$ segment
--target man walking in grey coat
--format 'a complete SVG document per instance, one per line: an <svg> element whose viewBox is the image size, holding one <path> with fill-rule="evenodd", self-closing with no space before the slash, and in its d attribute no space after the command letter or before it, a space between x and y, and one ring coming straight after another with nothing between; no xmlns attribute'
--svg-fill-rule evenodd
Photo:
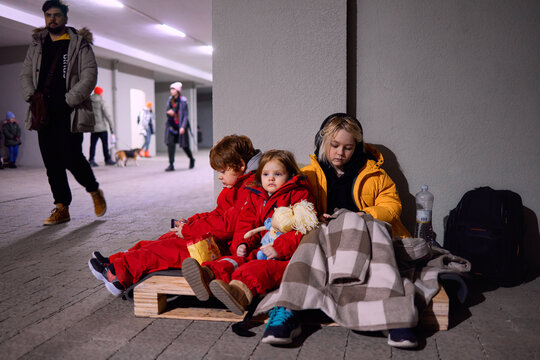
<svg viewBox="0 0 540 360"><path fill-rule="evenodd" d="M68 8L61 0L48 0L42 6L46 27L34 31L32 42L27 52L20 76L24 99L31 104L25 120L25 128L37 130L40 150L53 196L55 207L48 218L44 220L44 225L52 225L70 221L69 208L72 198L66 171L68 169L92 197L96 216L103 216L106 211L106 203L102 192L91 168L82 151L83 132L92 132L94 127L94 117L89 97L97 82L97 66L91 45L92 35L85 27L78 31L71 27L66 27ZM43 111L30 111L43 101L45 106L44 116L35 116L39 121L32 122L33 114L43 114Z"/></svg>

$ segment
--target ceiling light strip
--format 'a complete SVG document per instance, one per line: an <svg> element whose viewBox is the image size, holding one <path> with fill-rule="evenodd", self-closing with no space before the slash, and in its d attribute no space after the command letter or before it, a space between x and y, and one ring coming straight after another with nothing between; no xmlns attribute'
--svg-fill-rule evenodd
<svg viewBox="0 0 540 360"><path fill-rule="evenodd" d="M172 70L181 72L195 76L210 82L212 82L212 74L181 63L175 62L151 53L134 48L98 35L94 34L94 45L108 50L126 55L137 59L155 64Z"/></svg>
<svg viewBox="0 0 540 360"><path fill-rule="evenodd" d="M43 17L37 16L8 7L0 4L0 17L2 17L10 20L14 20L21 23L32 26L37 27L43 27Z"/></svg>
<svg viewBox="0 0 540 360"><path fill-rule="evenodd" d="M122 53L141 60L170 69L172 71L178 71L198 77L207 81L212 82L212 74L181 63L175 62L135 48L127 46L123 44L98 35L94 34L94 44L105 49L118 53ZM43 26L43 18L0 4L0 16L9 20L18 22L30 26L38 28Z"/></svg>
<svg viewBox="0 0 540 360"><path fill-rule="evenodd" d="M125 7L153 21L162 26L169 26L164 23L158 19L139 10L129 5L125 4L124 5ZM203 41L188 34L183 31L175 29L174 30L182 32L185 36L205 46L211 46Z"/></svg>

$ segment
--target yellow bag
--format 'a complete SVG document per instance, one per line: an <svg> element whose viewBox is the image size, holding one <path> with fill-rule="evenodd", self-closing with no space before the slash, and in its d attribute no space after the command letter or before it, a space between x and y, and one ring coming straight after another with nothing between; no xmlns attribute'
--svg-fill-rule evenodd
<svg viewBox="0 0 540 360"><path fill-rule="evenodd" d="M213 235L208 237L200 240L196 242L190 242L187 247L189 252L190 256L195 259L201 264L204 262L216 260L221 257L220 251L215 241Z"/></svg>

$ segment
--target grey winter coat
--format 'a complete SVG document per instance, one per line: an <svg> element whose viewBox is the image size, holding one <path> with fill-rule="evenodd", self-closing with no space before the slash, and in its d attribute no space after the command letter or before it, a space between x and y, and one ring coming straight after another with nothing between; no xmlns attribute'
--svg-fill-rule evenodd
<svg viewBox="0 0 540 360"><path fill-rule="evenodd" d="M17 122L11 122L7 121L3 123L2 130L5 138L4 140L5 146L11 146L20 145L21 143L21 130Z"/></svg>
<svg viewBox="0 0 540 360"><path fill-rule="evenodd" d="M104 104L102 96L97 94L92 94L91 98L95 120L94 132L104 132L110 130L111 134L115 133L114 132L114 123Z"/></svg>
<svg viewBox="0 0 540 360"><path fill-rule="evenodd" d="M97 65L93 51L91 47L92 41L92 33L84 27L78 31L71 27L66 27L70 40L68 50L68 64L66 78L66 90L65 99L68 106L74 109L71 113L71 132L93 132L95 123L90 96L97 82ZM29 102L31 97L35 92L38 85L42 54L42 47L48 32L45 28L35 29L19 78L25 101ZM25 128L30 130L31 122L31 115L29 107L25 119Z"/></svg>
<svg viewBox="0 0 540 360"><path fill-rule="evenodd" d="M165 135L164 139L166 144L173 143L178 143L181 148L188 147L190 146L189 138L191 131L189 120L188 105L186 97L179 95L179 103L177 109L177 113L179 121L178 125L175 122L175 117L167 115L167 121L165 129ZM173 109L172 104L172 96L170 96L167 103L166 111ZM179 134L180 128L184 128L185 131L184 134Z"/></svg>

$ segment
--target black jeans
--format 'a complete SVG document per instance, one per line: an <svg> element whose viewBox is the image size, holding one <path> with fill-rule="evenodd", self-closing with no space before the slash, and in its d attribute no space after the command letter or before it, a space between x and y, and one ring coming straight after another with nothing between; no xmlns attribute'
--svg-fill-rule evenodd
<svg viewBox="0 0 540 360"><path fill-rule="evenodd" d="M178 142L178 135L174 135L170 133L168 133L167 141L168 153L169 161L170 165L173 165L175 160L175 156L176 146ZM191 151L189 145L189 141L187 146L182 148L190 160L193 161L194 159Z"/></svg>
<svg viewBox="0 0 540 360"><path fill-rule="evenodd" d="M99 189L99 185L89 164L82 151L83 133L72 133L69 128L70 124L69 114L55 114L55 123L49 125L38 131L38 137L39 145L43 161L46 168L48 179L53 196L55 204L60 203L65 206L69 206L72 200L72 195L70 189L66 170L70 171L78 182L89 192L93 192Z"/></svg>
<svg viewBox="0 0 540 360"><path fill-rule="evenodd" d="M175 160L176 143L169 143L168 146L168 151L169 161L170 165L173 165ZM182 148L190 160L194 159L193 158L193 156L189 146L188 147L184 147Z"/></svg>
<svg viewBox="0 0 540 360"><path fill-rule="evenodd" d="M95 157L95 152L98 139L101 139L102 144L102 148L105 160L107 162L111 160L111 158L108 147L108 133L109 132L105 131L103 132L99 132L91 133L91 142L89 152L89 161L93 161Z"/></svg>

